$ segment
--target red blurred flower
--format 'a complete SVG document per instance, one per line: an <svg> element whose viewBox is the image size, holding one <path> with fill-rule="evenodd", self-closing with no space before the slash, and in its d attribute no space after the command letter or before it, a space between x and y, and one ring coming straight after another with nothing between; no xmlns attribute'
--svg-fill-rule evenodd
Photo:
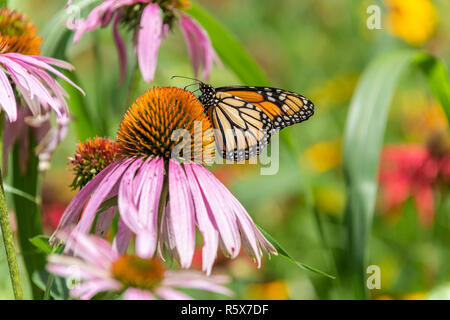
<svg viewBox="0 0 450 320"><path fill-rule="evenodd" d="M423 225L428 226L432 224L434 216L434 209L433 190L443 184L448 184L450 181L450 149L448 143L443 136L439 134L432 137L428 146L416 145L395 145L387 146L383 149L380 161L380 171L379 175L380 189L381 205L384 212L390 211L397 208L402 204L410 197L414 198L420 221Z"/></svg>

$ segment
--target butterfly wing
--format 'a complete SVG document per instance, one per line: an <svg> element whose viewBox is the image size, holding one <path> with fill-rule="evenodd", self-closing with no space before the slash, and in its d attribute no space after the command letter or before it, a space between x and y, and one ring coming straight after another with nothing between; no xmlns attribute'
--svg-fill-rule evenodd
<svg viewBox="0 0 450 320"><path fill-rule="evenodd" d="M216 93L226 93L250 103L264 112L270 119L272 123L272 129L276 129L280 130L286 127L306 120L314 114L314 104L309 100L303 96L296 93L281 89L266 87L256 87L235 86L231 87L221 87L216 89Z"/></svg>
<svg viewBox="0 0 450 320"><path fill-rule="evenodd" d="M228 159L236 161L248 160L249 158L259 154L262 149L268 145L272 128L272 122L267 114L259 108L253 104L248 102L241 98L228 93L220 92L216 92L216 98L218 102L215 105L208 108L208 114L216 131L215 137L217 147L222 153L222 157Z"/></svg>

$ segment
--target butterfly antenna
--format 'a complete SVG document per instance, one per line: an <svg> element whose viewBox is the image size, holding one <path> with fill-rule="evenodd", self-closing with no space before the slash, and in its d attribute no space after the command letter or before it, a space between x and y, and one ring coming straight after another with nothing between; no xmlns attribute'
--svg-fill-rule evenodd
<svg viewBox="0 0 450 320"><path fill-rule="evenodd" d="M172 76L171 79L178 78L182 78L196 81L201 83L202 81L195 78L192 78L183 76L179 76L175 75L176 76Z"/></svg>

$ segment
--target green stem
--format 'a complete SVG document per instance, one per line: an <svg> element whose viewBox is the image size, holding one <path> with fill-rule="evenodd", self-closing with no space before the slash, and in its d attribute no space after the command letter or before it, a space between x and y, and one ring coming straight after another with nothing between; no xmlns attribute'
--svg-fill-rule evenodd
<svg viewBox="0 0 450 320"><path fill-rule="evenodd" d="M9 218L6 202L3 186L2 170L0 168L0 224L2 232L8 264L14 295L16 300L23 300L23 293L20 281L19 272L14 244L13 234L12 233ZM4 122L4 114L0 112L0 165L2 162L2 155L1 153L3 140Z"/></svg>
<svg viewBox="0 0 450 320"><path fill-rule="evenodd" d="M44 269L46 261L45 254L36 250L36 249L29 239L34 237L43 233L41 212L40 205L34 201L27 200L22 197L17 195L13 195L14 206L16 214L18 237L21 251L28 253L23 255L23 260L31 286L32 295L34 299L41 299L43 291L32 281L33 273L38 272ZM38 165L39 161L34 151L36 143L33 132L29 128L29 141L28 152L29 156L26 165L26 171L22 172L20 164L21 160L21 156L19 152L19 146L16 142L12 152L13 160L12 181L14 187L30 195L36 199L39 195L39 178Z"/></svg>
<svg viewBox="0 0 450 320"><path fill-rule="evenodd" d="M141 75L138 63L136 62L133 72L130 87L128 98L128 102L127 106L131 106L135 101L137 97L138 93L137 92L139 88L139 84L141 79Z"/></svg>

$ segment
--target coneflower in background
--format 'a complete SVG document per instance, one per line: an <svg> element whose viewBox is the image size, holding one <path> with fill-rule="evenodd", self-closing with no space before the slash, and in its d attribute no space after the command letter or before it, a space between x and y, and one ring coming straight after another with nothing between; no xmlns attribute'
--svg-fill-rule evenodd
<svg viewBox="0 0 450 320"><path fill-rule="evenodd" d="M127 61L126 46L119 31L119 24L123 24L127 29L132 31L134 36L134 47L143 79L148 82L153 80L156 68L159 46L169 31L177 23L183 33L196 76L201 68L203 68L202 78L208 78L214 60L219 61L206 31L193 19L188 15L179 10L190 6L190 0L153 1L149 0L104 0L103 3L93 9L85 20L79 22L75 32L74 42L78 42L84 33L101 27L105 27L112 22L114 39L118 51L120 66L121 82L125 76L127 69Z"/></svg>

